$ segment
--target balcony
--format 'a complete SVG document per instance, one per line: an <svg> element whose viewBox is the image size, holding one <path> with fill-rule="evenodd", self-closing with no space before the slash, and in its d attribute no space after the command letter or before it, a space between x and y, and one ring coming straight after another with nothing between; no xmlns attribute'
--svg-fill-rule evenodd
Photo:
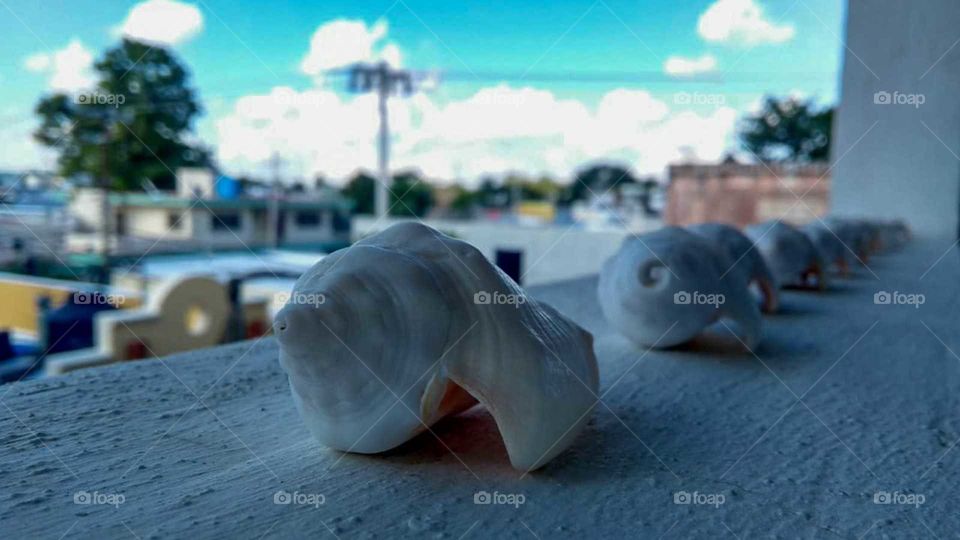
<svg viewBox="0 0 960 540"><path fill-rule="evenodd" d="M566 453L540 471L523 476L511 469L492 418L479 408L444 422L393 452L379 456L348 455L326 450L310 437L296 413L272 338L94 369L3 387L0 529L10 538L311 537L367 538L409 536L442 538L497 537L618 537L626 531L640 537L736 536L819 537L945 537L960 529L953 499L958 480L956 401L960 384L958 315L960 260L952 240L917 239L900 253L878 257L850 279L836 281L826 293L785 292L783 313L765 318L764 339L752 355L721 327L689 346L666 351L640 351L607 327L595 300L595 276L535 287L529 291L594 332L603 399L586 431ZM891 292L889 304L875 302L877 292Z"/></svg>

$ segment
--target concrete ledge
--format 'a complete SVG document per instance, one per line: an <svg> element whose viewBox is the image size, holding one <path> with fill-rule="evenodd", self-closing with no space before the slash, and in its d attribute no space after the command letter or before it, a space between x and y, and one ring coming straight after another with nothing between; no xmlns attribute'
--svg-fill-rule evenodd
<svg viewBox="0 0 960 540"><path fill-rule="evenodd" d="M326 450L311 439L296 414L271 338L153 360L92 369L61 377L0 387L0 530L8 538L323 537L331 533L341 538L438 537L653 537L784 537L825 538L951 536L960 529L955 500L960 460L957 402L960 388L960 334L958 327L960 257L952 242L917 241L898 255L880 257L853 279L837 282L829 293L785 293L784 313L765 319L765 338L753 357L722 331L677 350L644 353L607 329L594 298L595 277L534 288L530 291L595 332L604 398L585 433L570 450L540 472L521 478L510 466L491 417L476 408L385 456L344 455ZM878 291L926 295L923 305L876 305L873 299ZM497 502L514 504L474 504L481 491ZM876 504L877 493L889 493L893 504ZM900 503L918 495L925 499L918 507Z"/></svg>

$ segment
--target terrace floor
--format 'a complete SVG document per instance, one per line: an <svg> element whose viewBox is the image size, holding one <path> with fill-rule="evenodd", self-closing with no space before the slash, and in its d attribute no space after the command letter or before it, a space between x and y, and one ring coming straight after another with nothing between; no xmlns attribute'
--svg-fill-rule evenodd
<svg viewBox="0 0 960 540"><path fill-rule="evenodd" d="M764 339L752 355L721 331L688 347L647 353L633 347L605 325L594 296L595 277L531 288L532 295L549 302L594 333L604 399L586 430L570 449L545 468L522 478L511 469L492 418L479 408L444 422L396 451L384 456L346 455L324 449L310 437L296 413L272 338L153 360L88 370L66 376L0 387L0 528L6 538L315 537L363 538L409 536L438 538L485 537L802 537L809 538L952 537L959 532L960 422L960 256L950 241L916 241L898 254L877 258L854 278L836 282L827 293L786 292L783 313L765 319ZM921 306L874 304L877 291L926 295ZM474 504L475 493L483 491L519 504ZM685 491L698 504L676 504Z"/></svg>

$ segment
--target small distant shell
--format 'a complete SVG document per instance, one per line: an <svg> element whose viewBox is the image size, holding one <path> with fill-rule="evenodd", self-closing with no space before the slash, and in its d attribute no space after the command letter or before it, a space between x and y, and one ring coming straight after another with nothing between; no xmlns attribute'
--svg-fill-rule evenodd
<svg viewBox="0 0 960 540"><path fill-rule="evenodd" d="M849 274L851 261L854 257L854 253L829 226L819 221L813 221L799 228L811 241L817 248L826 264L836 269L841 275L845 276Z"/></svg>
<svg viewBox="0 0 960 540"><path fill-rule="evenodd" d="M735 271L740 273L749 284L756 284L763 296L763 311L770 313L776 312L779 304L778 287L776 280L759 251L755 249L752 241L736 228L729 225L718 223L704 223L687 226L688 230L705 239L725 258L726 272Z"/></svg>
<svg viewBox="0 0 960 540"><path fill-rule="evenodd" d="M863 265L867 264L871 255L875 254L879 248L879 239L874 228L869 225L863 220L830 216L824 220L825 224L854 252L859 263Z"/></svg>
<svg viewBox="0 0 960 540"><path fill-rule="evenodd" d="M690 340L720 318L729 318L736 322L744 342L751 348L759 339L761 323L760 313L744 279L734 272L723 276L726 269L725 258L700 237L678 227L668 227L653 232L627 238L617 253L604 264L599 277L598 296L603 313L612 326L635 343L649 347L670 347Z"/></svg>
<svg viewBox="0 0 960 540"><path fill-rule="evenodd" d="M892 251L899 250L909 242L912 236L909 226L902 220L894 220L878 222L882 243L882 249L885 251Z"/></svg>
<svg viewBox="0 0 960 540"><path fill-rule="evenodd" d="M764 257L781 286L806 288L811 286L812 281L819 289L826 289L827 283L824 262L818 249L808 237L794 227L781 221L769 221L746 227L746 233Z"/></svg>
<svg viewBox="0 0 960 540"><path fill-rule="evenodd" d="M590 334L546 304L535 301L473 247L422 225L401 223L326 257L296 281L290 301L277 316L275 326L280 348L280 363L288 375L294 399L309 430L323 445L348 452L379 453L402 444L441 419L481 402L491 413L501 433L512 465L525 472L540 467L567 448L585 425L597 400L598 372Z"/></svg>
<svg viewBox="0 0 960 540"><path fill-rule="evenodd" d="M870 256L880 253L898 250L908 243L912 235L909 227L903 220L874 220L834 216L830 216L823 221L839 236L841 240L853 249L862 263L866 264Z"/></svg>

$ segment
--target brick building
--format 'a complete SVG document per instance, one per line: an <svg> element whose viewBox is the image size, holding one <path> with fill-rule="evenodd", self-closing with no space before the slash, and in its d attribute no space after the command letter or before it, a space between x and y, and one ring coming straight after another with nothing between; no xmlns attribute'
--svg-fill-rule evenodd
<svg viewBox="0 0 960 540"><path fill-rule="evenodd" d="M796 164L745 164L728 161L718 164L705 165L693 164L678 164L669 166L669 181L664 219L667 224L682 225L711 221L728 223L742 227L746 225L771 219L782 219L794 223L804 223L827 213L829 207L830 173L828 163Z"/></svg>

